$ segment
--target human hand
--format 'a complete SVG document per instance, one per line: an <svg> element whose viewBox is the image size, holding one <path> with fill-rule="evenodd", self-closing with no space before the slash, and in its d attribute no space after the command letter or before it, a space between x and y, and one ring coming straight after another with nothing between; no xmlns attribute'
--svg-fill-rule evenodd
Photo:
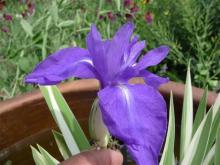
<svg viewBox="0 0 220 165"><path fill-rule="evenodd" d="M83 152L74 156L67 160L61 163L60 165L122 165L123 162L123 158L122 154L118 151L116 151L108 149L105 149L101 150L94 150Z"/></svg>

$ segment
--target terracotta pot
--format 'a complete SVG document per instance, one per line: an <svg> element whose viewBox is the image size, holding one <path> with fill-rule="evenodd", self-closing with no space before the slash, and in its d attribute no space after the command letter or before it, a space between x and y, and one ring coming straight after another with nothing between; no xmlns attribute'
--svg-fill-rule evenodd
<svg viewBox="0 0 220 165"><path fill-rule="evenodd" d="M62 159L58 151L54 140L51 133L51 129L55 129L57 128L54 122L46 104L39 90L38 90L18 96L12 99L0 102L0 164L3 164L9 160L17 165L29 165L34 164L32 158L31 151L29 146L37 143L41 145L52 154L52 155L61 160ZM61 91L86 134L88 137L88 117L92 102L96 96L96 93L99 87L98 81L91 79L86 80L79 80L58 85ZM173 82L169 82L169 83L160 87L160 91L168 103L170 91L173 91L175 106L176 124L180 124L181 111L184 87L185 85ZM194 108L196 108L204 90L193 87ZM208 92L208 107L210 107L214 102L217 96L217 94L213 92ZM131 83L143 83L142 79L136 78L131 81Z"/></svg>

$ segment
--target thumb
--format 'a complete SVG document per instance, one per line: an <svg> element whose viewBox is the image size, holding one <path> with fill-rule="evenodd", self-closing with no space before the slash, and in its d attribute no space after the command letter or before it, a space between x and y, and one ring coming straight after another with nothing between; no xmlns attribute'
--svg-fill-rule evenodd
<svg viewBox="0 0 220 165"><path fill-rule="evenodd" d="M83 152L79 154L74 156L67 160L61 163L61 165L122 165L123 161L123 157L121 153L118 151L116 151L108 149L104 149L102 150L94 150Z"/></svg>

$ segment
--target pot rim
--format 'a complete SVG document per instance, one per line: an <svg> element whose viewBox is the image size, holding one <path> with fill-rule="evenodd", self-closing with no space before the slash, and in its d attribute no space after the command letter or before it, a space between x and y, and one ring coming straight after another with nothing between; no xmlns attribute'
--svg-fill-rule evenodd
<svg viewBox="0 0 220 165"><path fill-rule="evenodd" d="M19 107L29 105L32 103L43 99L43 97L39 89L36 89L36 90L16 96L13 98L0 102L0 115L7 112L15 109ZM94 79L84 79L80 80L76 80L69 82L65 82L57 85L60 90L64 95L69 93L80 92L93 91L97 91L99 88L99 84L98 80ZM159 87L159 89L160 93L165 97L169 97L171 90L173 93L174 98L183 98L184 90L185 85L183 83L179 83L171 81ZM193 100L195 103L199 103L204 91L203 89L192 86L193 94ZM216 93L212 91L208 91L207 104L208 107L211 107L214 103L217 97L217 93ZM134 78L129 81L132 84L144 84L144 82L142 78Z"/></svg>

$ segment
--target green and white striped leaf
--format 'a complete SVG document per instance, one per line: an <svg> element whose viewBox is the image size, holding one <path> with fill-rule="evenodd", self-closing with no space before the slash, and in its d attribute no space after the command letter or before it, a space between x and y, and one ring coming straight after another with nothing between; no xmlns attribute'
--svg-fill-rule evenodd
<svg viewBox="0 0 220 165"><path fill-rule="evenodd" d="M187 151L190 143L191 142L193 126L193 103L192 88L191 81L190 68L190 64L189 64L187 72L187 75L185 87L184 98L182 114L181 129L180 147L180 160L183 160L183 158Z"/></svg>
<svg viewBox="0 0 220 165"><path fill-rule="evenodd" d="M51 112L55 120L61 131L67 145L72 155L76 154L80 152L80 150L86 150L90 148L90 145L80 126L71 110L70 109L62 95L59 91L59 89L55 86L40 86L40 88L45 98Z"/></svg>
<svg viewBox="0 0 220 165"><path fill-rule="evenodd" d="M32 146L30 146L32 151L33 158L36 165L47 165L43 157L39 151Z"/></svg>
<svg viewBox="0 0 220 165"><path fill-rule="evenodd" d="M174 110L173 95L171 91L170 98L169 113L169 117L168 130L165 145L161 160L160 161L160 165L175 165L174 150L175 134L175 117Z"/></svg>
<svg viewBox="0 0 220 165"><path fill-rule="evenodd" d="M214 105L213 106L213 112L214 110L213 115L213 119L214 119L220 107L220 93L219 93L216 100Z"/></svg>
<svg viewBox="0 0 220 165"><path fill-rule="evenodd" d="M67 124L67 123L64 118L63 113L61 111L65 110L60 107L60 103L58 103L58 99L60 98L56 98L54 91L52 86L45 86L44 88L46 89L47 95L48 96L44 95L46 100L48 104L50 104L51 110L54 118L56 118L56 121L58 126L64 137L66 143L72 155L78 154L80 151L78 146L75 140L73 135L72 134L70 129ZM42 89L42 87L40 88Z"/></svg>
<svg viewBox="0 0 220 165"><path fill-rule="evenodd" d="M206 88L200 101L199 106L196 113L195 119L193 125L193 135L194 135L197 129L204 117L206 113L207 98L208 88Z"/></svg>
<svg viewBox="0 0 220 165"><path fill-rule="evenodd" d="M208 147L208 141L210 136L212 124L212 118L213 112L212 110L208 112L206 121L204 126L199 140L199 144L196 150L195 154L193 158L192 164L200 164L202 163L206 153L206 151Z"/></svg>
<svg viewBox="0 0 220 165"><path fill-rule="evenodd" d="M216 113L214 119L212 123L212 126L210 135L208 143L208 150L211 149L211 148L213 145L215 141L216 137L216 135L219 123L220 123L220 106L219 109ZM214 114L213 107L209 110L212 110Z"/></svg>
<svg viewBox="0 0 220 165"><path fill-rule="evenodd" d="M182 161L181 165L189 165L194 163L192 162L200 162L199 164L202 162L206 146L207 146L208 140L207 140L209 136L210 129L212 122L212 117L213 111L209 111L207 115L206 115L201 123L198 128L194 135L186 153L185 154L184 158Z"/></svg>
<svg viewBox="0 0 220 165"><path fill-rule="evenodd" d="M46 161L46 165L59 165L57 164L61 163L52 156L44 149L39 145L37 145L38 148L44 160L45 163Z"/></svg>
<svg viewBox="0 0 220 165"><path fill-rule="evenodd" d="M71 157L71 153L68 148L65 142L64 138L62 134L54 130L52 132L54 136L56 143L61 154L64 159L65 160L69 159Z"/></svg>
<svg viewBox="0 0 220 165"><path fill-rule="evenodd" d="M219 123L217 132L216 137L216 142L215 153L214 164L216 165L220 165L220 155L219 157L220 151L220 125Z"/></svg>
<svg viewBox="0 0 220 165"><path fill-rule="evenodd" d="M203 162L202 165L213 165L214 164L215 150L215 145L212 145L214 146L210 149Z"/></svg>

